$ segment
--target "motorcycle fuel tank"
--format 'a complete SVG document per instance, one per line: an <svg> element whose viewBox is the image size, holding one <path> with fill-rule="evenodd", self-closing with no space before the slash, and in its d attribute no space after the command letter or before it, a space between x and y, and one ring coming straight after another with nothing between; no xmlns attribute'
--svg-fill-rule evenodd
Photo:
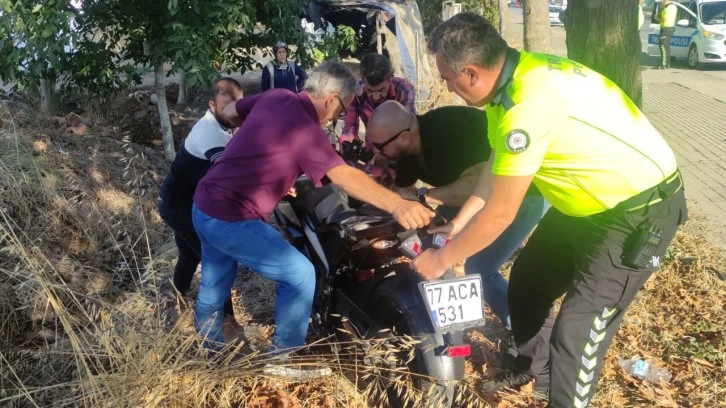
<svg viewBox="0 0 726 408"><path fill-rule="evenodd" d="M366 215L364 216L355 216L345 220L342 226L342 235L351 248L351 259L354 264L363 267L374 267L391 261L401 255L398 249L400 242L396 234L397 230L397 223L391 216Z"/></svg>

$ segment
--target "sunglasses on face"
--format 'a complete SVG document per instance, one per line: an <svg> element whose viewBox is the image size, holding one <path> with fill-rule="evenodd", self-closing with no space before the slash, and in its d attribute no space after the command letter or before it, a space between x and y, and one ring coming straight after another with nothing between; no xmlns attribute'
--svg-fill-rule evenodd
<svg viewBox="0 0 726 408"><path fill-rule="evenodd" d="M372 142L371 144L380 152L383 152L385 146L397 139L401 134L405 132L410 131L410 127L407 128L402 130L397 133L390 138L385 142L381 143Z"/></svg>

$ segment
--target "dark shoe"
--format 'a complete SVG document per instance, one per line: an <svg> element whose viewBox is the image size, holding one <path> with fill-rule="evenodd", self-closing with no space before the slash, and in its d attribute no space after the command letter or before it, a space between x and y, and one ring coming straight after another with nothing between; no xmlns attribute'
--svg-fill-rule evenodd
<svg viewBox="0 0 726 408"><path fill-rule="evenodd" d="M187 294L181 296L177 295L177 302L179 310L179 316L183 315L189 311L193 311L195 299Z"/></svg>
<svg viewBox="0 0 726 408"><path fill-rule="evenodd" d="M244 328L237 322L234 316L228 315L224 315L221 329L223 337L224 342L229 344L246 343L247 339L244 332Z"/></svg>
<svg viewBox="0 0 726 408"><path fill-rule="evenodd" d="M498 375L495 379L484 381L479 388L482 393L489 394L506 389L516 389L532 381L533 377L529 375L512 371L508 371Z"/></svg>
<svg viewBox="0 0 726 408"><path fill-rule="evenodd" d="M666 69L666 66L662 65L660 65L656 67L658 68L656 69L662 70Z"/></svg>
<svg viewBox="0 0 726 408"><path fill-rule="evenodd" d="M510 331L509 336L509 342L506 351L502 354L501 365L502 370L509 370L513 369L515 360L518 355L518 349L513 336Z"/></svg>
<svg viewBox="0 0 726 408"><path fill-rule="evenodd" d="M549 383L544 383L541 381L536 381L534 387L534 396L535 400L540 401L549 400L549 392L550 390Z"/></svg>

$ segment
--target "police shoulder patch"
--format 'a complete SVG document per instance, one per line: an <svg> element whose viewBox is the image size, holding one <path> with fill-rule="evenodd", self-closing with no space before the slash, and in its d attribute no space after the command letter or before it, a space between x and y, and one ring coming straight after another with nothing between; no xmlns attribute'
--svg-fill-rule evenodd
<svg viewBox="0 0 726 408"><path fill-rule="evenodd" d="M516 129L511 131L506 135L505 139L505 143L506 147L510 152L515 153L521 153L525 151L528 147L530 142L529 135L524 130Z"/></svg>

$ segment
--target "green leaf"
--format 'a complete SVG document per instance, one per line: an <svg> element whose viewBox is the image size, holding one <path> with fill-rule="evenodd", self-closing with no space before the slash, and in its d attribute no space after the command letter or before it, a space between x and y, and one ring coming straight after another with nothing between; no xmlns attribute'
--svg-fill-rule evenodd
<svg viewBox="0 0 726 408"><path fill-rule="evenodd" d="M51 37L53 36L55 31L53 27L49 26L45 26L42 31L42 37L47 38Z"/></svg>

